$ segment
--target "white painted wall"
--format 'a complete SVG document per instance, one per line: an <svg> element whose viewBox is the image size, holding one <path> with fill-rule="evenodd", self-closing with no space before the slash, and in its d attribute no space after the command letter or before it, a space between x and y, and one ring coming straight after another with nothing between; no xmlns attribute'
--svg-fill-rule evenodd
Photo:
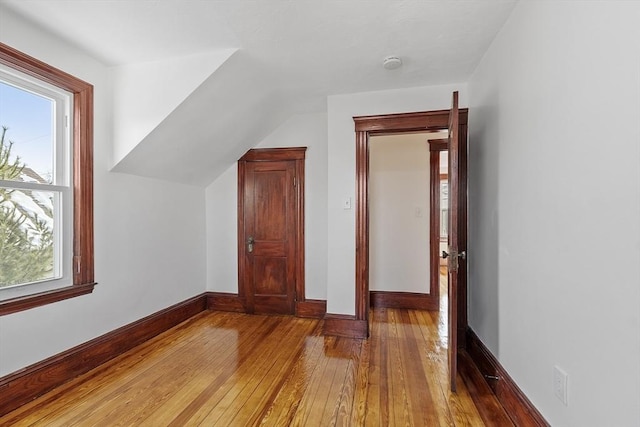
<svg viewBox="0 0 640 427"><path fill-rule="evenodd" d="M237 163L235 163L205 189L206 207L206 240L207 291L231 293L238 293L237 230Z"/></svg>
<svg viewBox="0 0 640 427"><path fill-rule="evenodd" d="M142 62L117 66L110 69L113 91L113 165L118 163L125 156L168 116L176 108L232 55L238 49L221 49L217 51L189 55L158 61Z"/></svg>
<svg viewBox="0 0 640 427"><path fill-rule="evenodd" d="M293 115L278 128L259 143L255 148L307 147L305 165L305 292L308 299L326 299L327 255L327 218L326 214L327 186L327 115L323 113ZM207 289L211 291L237 293L238 289L237 270L237 164L236 163L206 188L207 253Z"/></svg>
<svg viewBox="0 0 640 427"><path fill-rule="evenodd" d="M350 211L342 209L344 198L350 198L355 201L355 137L353 117L358 116L444 109L450 108L452 92L456 90L460 91L460 106L466 106L466 83L457 84L339 95L328 96L328 272L327 295L327 309L328 313L355 315L355 203Z"/></svg>
<svg viewBox="0 0 640 427"><path fill-rule="evenodd" d="M430 174L430 153L426 135L413 134L409 135L378 136L370 138L369 210L370 244L369 270L370 290L402 292L429 293L430 279L429 269L430 243L429 214Z"/></svg>
<svg viewBox="0 0 640 427"><path fill-rule="evenodd" d="M520 2L469 82L470 98L470 324L497 357L520 387L553 426L640 426L640 139L640 62L638 54L640 3L615 2ZM568 406L564 406L553 394L552 369L555 363L569 374ZM607 129L604 139L599 130Z"/></svg>
<svg viewBox="0 0 640 427"><path fill-rule="evenodd" d="M203 292L205 287L204 189L108 172L112 150L111 95L107 68L51 35L34 27L0 5L0 37L1 41L93 84L95 99L94 133L95 247L95 269L98 285L92 294L5 316L0 317L0 376L7 374Z"/></svg>

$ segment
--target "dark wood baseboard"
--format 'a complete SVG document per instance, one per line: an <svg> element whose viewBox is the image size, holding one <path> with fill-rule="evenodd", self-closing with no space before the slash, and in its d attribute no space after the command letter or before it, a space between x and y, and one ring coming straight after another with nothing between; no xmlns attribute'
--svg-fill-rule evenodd
<svg viewBox="0 0 640 427"><path fill-rule="evenodd" d="M467 328L467 352L478 369L515 425L520 426L540 426L549 427L548 423L513 380L495 357L479 338L471 328Z"/></svg>
<svg viewBox="0 0 640 427"><path fill-rule="evenodd" d="M370 301L371 307L382 308L387 308L410 309L435 311L439 310L439 298L433 295L417 293L407 292L374 291L370 291Z"/></svg>
<svg viewBox="0 0 640 427"><path fill-rule="evenodd" d="M326 300L314 300L308 299L304 301L300 301L296 302L296 317L310 318L323 319L326 313Z"/></svg>
<svg viewBox="0 0 640 427"><path fill-rule="evenodd" d="M350 338L367 338L368 333L367 322L364 320L359 320L354 317L356 316L327 313L324 318L323 333L324 335L345 337Z"/></svg>
<svg viewBox="0 0 640 427"><path fill-rule="evenodd" d="M207 302L207 310L236 312L245 313L245 309L243 301L237 294L232 293L210 292L206 292Z"/></svg>
<svg viewBox="0 0 640 427"><path fill-rule="evenodd" d="M203 294L172 306L51 357L8 375L0 379L0 416L5 414L76 377L83 374L201 312L206 310L206 298Z"/></svg>
<svg viewBox="0 0 640 427"><path fill-rule="evenodd" d="M509 416L496 398L492 390L466 351L462 350L458 352L458 371L467 388L469 395L473 401L485 425L490 426L510 426L513 424Z"/></svg>

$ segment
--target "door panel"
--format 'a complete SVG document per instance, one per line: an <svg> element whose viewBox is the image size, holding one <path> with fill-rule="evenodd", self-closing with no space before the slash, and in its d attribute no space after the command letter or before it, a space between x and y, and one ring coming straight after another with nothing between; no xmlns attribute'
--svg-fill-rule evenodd
<svg viewBox="0 0 640 427"><path fill-rule="evenodd" d="M263 161L247 162L243 169L244 195L243 205L244 211L242 241L244 262L239 265L242 270L239 279L244 290L245 304L248 313L293 314L295 309L296 249L296 207L295 176L296 160L287 161Z"/></svg>
<svg viewBox="0 0 640 427"><path fill-rule="evenodd" d="M255 256L254 259L254 289L255 295L286 295L287 291L286 285L287 281L286 274L286 258L282 257Z"/></svg>
<svg viewBox="0 0 640 427"><path fill-rule="evenodd" d="M276 241L281 242L286 240L287 211L286 206L287 201L285 188L287 176L287 172L286 165L279 162L276 164L272 164L268 169L259 165L253 164L254 184L254 189L253 200L255 208L254 226L255 238L262 241ZM279 171L280 167L284 168Z"/></svg>
<svg viewBox="0 0 640 427"><path fill-rule="evenodd" d="M460 154L459 125L458 92L453 92L452 105L449 117L449 141L448 145L449 159L448 176L449 184L449 219L448 224L449 228L448 273L448 296L449 300L448 307L448 355L451 391L456 392L458 332L458 306L459 254L460 241L459 226L460 193L459 170Z"/></svg>

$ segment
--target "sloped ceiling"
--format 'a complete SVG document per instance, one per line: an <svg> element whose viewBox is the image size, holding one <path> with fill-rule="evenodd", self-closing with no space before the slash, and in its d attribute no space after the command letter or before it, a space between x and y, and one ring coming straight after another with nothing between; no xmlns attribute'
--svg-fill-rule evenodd
<svg viewBox="0 0 640 427"><path fill-rule="evenodd" d="M478 1L422 0L296 0L160 0L138 1L98 0L0 0L2 4L80 48L112 68L114 75L133 64L168 61L183 65L185 74L193 75L194 62L178 59L195 54L229 58L221 64L212 60L183 92L168 100L151 122L143 113L144 105L129 112L132 126L138 121L147 120L137 134L115 126L114 170L134 174L202 186L210 183L249 148L255 145L291 114L326 109L326 95L467 81L514 6L515 0ZM402 56L404 66L391 72L382 68L382 59L388 55ZM127 93L116 86L113 93ZM172 79L164 85L176 85Z"/></svg>

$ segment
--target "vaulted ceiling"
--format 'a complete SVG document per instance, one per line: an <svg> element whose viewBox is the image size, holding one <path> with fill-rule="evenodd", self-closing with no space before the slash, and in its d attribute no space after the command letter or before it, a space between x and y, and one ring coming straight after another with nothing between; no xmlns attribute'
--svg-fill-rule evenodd
<svg viewBox="0 0 640 427"><path fill-rule="evenodd" d="M247 150L255 145L293 113L326 110L326 96L334 94L461 82L466 82L512 10L516 0L367 0L144 0L0 0L1 4L83 50L109 67L114 76L114 105L123 107L113 115L123 120L114 120L114 170L195 185L207 185ZM396 70L383 70L382 59L389 55L401 56L404 65Z"/></svg>

